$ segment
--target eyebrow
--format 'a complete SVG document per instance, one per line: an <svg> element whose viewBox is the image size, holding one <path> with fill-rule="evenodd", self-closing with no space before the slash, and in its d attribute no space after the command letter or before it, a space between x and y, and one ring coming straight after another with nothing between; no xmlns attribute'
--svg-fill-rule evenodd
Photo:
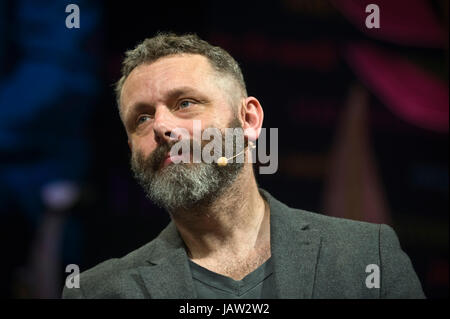
<svg viewBox="0 0 450 319"><path fill-rule="evenodd" d="M194 88L189 86L180 86L182 87L178 87L171 89L164 94L164 100L168 100L175 99L185 94L194 94L202 96L204 95ZM140 109L144 106L148 105L153 106L150 104L139 102L137 102L130 107L130 110Z"/></svg>
<svg viewBox="0 0 450 319"><path fill-rule="evenodd" d="M192 94L203 95L197 90L189 86L182 86L169 90L165 95L165 99L175 99L185 94Z"/></svg>
<svg viewBox="0 0 450 319"><path fill-rule="evenodd" d="M200 95L202 100L203 98L204 100L203 94L194 88L189 86L180 86L182 87L178 87L171 89L164 94L164 100L171 100L176 99L183 95L188 94L193 94ZM154 108L153 104L149 104L144 102L139 102L132 104L128 111L126 115L126 118L131 118L133 114L139 113L150 106L150 107Z"/></svg>

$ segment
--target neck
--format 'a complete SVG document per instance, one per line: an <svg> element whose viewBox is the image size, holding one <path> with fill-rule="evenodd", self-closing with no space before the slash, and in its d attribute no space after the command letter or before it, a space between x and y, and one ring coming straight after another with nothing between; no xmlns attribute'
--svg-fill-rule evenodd
<svg viewBox="0 0 450 319"><path fill-rule="evenodd" d="M214 201L206 206L199 206L190 211L176 212L171 216L187 247L189 256L194 259L201 259L227 255L245 255L258 250L270 243L269 207L259 192L253 172L251 164L247 164L232 185L221 193Z"/></svg>

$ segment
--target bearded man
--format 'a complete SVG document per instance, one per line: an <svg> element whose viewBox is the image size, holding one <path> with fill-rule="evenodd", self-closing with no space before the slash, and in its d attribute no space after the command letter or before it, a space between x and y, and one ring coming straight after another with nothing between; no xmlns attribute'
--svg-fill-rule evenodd
<svg viewBox="0 0 450 319"><path fill-rule="evenodd" d="M171 222L153 241L123 257L108 260L80 274L80 288L65 288L63 294L65 298L276 298L424 298L422 288L408 257L401 249L395 232L388 226L335 218L288 207L258 187L252 165L253 161L250 145L260 137L263 120L263 109L257 98L248 95L242 73L236 61L224 50L212 45L192 34L179 36L171 33L160 33L127 52L123 63L122 76L117 84L116 91L120 115L126 131L131 152L132 171L150 199L170 214ZM194 121L199 121L201 130L215 128L222 133L228 128L240 128L245 147L218 161L194 161L194 154L180 154L171 151L177 143L186 142L191 150L206 148L205 141L194 138ZM227 146L223 137L217 140L223 149ZM244 156L244 161L232 161L237 155ZM180 156L188 160L180 162Z"/></svg>

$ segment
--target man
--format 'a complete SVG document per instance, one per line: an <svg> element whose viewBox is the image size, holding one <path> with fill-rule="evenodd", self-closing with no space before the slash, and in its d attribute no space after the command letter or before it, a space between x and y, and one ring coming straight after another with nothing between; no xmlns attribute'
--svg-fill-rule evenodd
<svg viewBox="0 0 450 319"><path fill-rule="evenodd" d="M211 45L194 35L180 36L162 33L141 43L133 50L127 52L122 71L123 75L116 88L120 114L126 130L132 155L131 164L133 172L151 200L167 210L172 220L156 239L122 258L108 260L80 275L80 288L64 289L64 298L424 298L422 289L408 257L401 249L395 233L389 226L372 224L329 217L288 207L257 186L251 162L252 153L248 147L244 148L245 162L218 165L218 160L212 163L198 162L178 163L181 155L170 151L178 142L189 141L189 148L205 147L204 142L194 138L194 121L200 121L202 130L217 128L222 132L229 127L242 129L245 146L257 140L260 134L263 120L263 111L259 101L254 97L248 96L241 71L234 59L222 49ZM232 157L225 157L225 162L242 153L235 150Z"/></svg>

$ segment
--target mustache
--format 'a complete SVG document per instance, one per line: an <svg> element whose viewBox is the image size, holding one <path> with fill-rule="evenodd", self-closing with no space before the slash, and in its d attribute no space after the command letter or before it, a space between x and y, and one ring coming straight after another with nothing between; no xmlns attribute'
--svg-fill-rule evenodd
<svg viewBox="0 0 450 319"><path fill-rule="evenodd" d="M148 165L154 172L158 170L162 165L163 161L165 160L171 149L176 143L188 144L191 154L193 154L194 144L202 148L208 143L203 143L203 141L200 143L192 139L182 139L184 140L167 143L162 144L155 149L148 157Z"/></svg>
<svg viewBox="0 0 450 319"><path fill-rule="evenodd" d="M184 143L189 144L190 154L193 154L194 144L198 147L203 150L204 146L208 144L211 141L203 140L198 141L191 138L187 139L183 139L180 141L166 142L157 147L153 152L148 155L147 159L143 158L143 154L138 154L138 161L146 167L150 169L154 172L158 171L173 146L178 143ZM228 128L243 128L237 117L230 121ZM222 133L222 145L224 148L225 142L225 138ZM244 146L247 147L247 141L244 141Z"/></svg>

